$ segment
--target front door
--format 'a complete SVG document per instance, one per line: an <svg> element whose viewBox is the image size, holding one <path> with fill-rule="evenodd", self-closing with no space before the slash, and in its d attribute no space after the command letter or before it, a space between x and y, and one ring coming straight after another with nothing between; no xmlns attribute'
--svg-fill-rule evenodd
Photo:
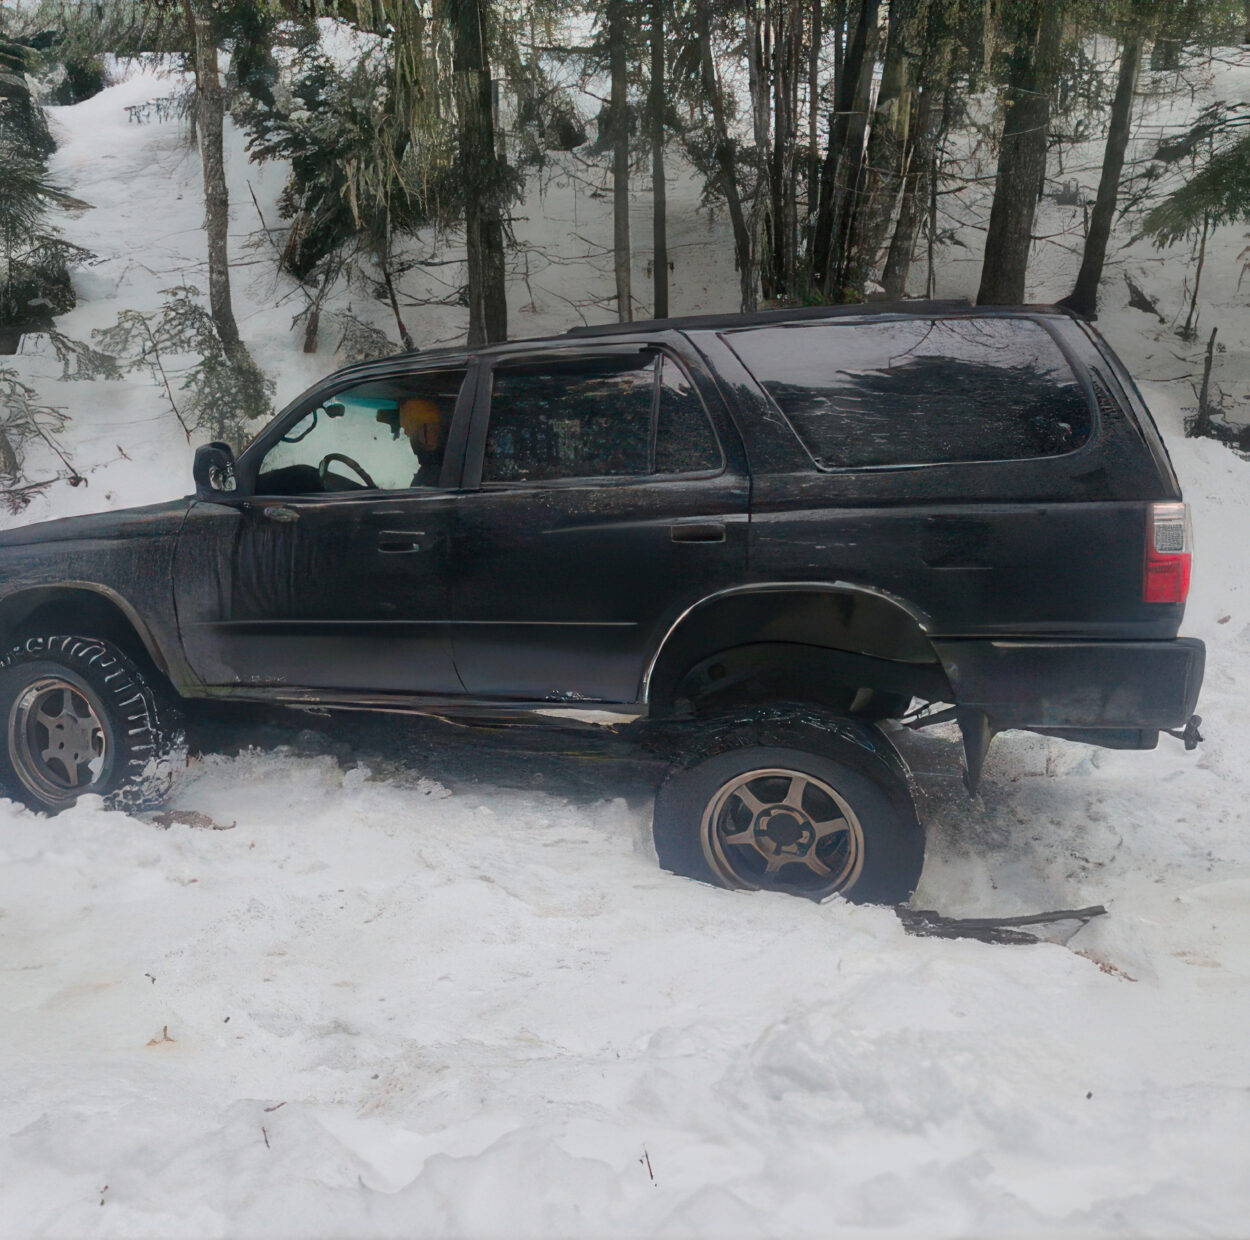
<svg viewBox="0 0 1250 1240"><path fill-rule="evenodd" d="M528 700L630 702L638 700L646 657L677 612L698 599L743 579L746 565L748 482L734 431L712 393L691 379L697 364L666 348L613 345L596 350L504 355L483 364L466 463L465 491L457 498L454 648L457 670L468 692L475 697Z"/></svg>
<svg viewBox="0 0 1250 1240"><path fill-rule="evenodd" d="M193 504L181 535L175 563L175 590L180 627L189 662L206 684L282 692L308 689L449 696L463 692L451 657L449 553L459 461L444 458L464 369L456 369L394 372L321 392L281 418L239 461L240 497Z"/></svg>

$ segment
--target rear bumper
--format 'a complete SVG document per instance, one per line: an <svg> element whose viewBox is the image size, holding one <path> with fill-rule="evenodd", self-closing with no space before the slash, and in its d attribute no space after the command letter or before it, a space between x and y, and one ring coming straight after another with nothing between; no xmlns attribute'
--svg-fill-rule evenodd
<svg viewBox="0 0 1250 1240"><path fill-rule="evenodd" d="M985 713L994 732L1014 728L1066 734L1105 731L1106 736L1076 735L1072 737L1119 747L1153 747L1158 730L1183 728L1194 712L1203 678L1206 651L1201 640L1179 638L1168 641L1091 642L1030 640L937 640L933 642L960 707ZM1135 743L1131 733L1142 734Z"/></svg>

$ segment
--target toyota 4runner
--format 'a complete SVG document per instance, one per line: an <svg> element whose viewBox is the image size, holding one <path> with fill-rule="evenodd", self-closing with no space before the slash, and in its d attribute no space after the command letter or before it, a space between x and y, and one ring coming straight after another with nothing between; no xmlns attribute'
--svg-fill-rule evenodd
<svg viewBox="0 0 1250 1240"><path fill-rule="evenodd" d="M505 719L578 708L643 720L680 754L655 803L655 847L666 868L723 885L891 902L906 899L919 878L924 848L904 765L876 722L916 710L958 722L973 790L993 734L1013 727L1115 748L1153 748L1161 730L1181 730L1192 745L1205 650L1178 635L1191 571L1188 513L1161 439L1126 369L1089 325L1060 310L914 302L670 320L577 330L558 338L404 355L347 367L292 402L237 458L221 443L197 451L194 497L154 506L30 525L0 533L0 720L0 779L9 793L50 812L89 792L135 807L167 791L180 748L179 699L247 699L314 709L384 710Z"/></svg>

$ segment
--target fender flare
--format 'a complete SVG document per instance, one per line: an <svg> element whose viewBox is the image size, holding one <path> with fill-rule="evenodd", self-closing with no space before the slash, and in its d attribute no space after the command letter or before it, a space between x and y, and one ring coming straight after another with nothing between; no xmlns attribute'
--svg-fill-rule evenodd
<svg viewBox="0 0 1250 1240"><path fill-rule="evenodd" d="M35 585L19 588L0 597L0 624L4 624L7 616L20 608L22 600L31 599L31 605L24 614L29 615L46 604L73 594L89 595L103 600L114 608L131 629L158 670L168 678L172 677L170 662L137 609L115 589L97 582L82 580L65 580L53 584Z"/></svg>
<svg viewBox="0 0 1250 1240"><path fill-rule="evenodd" d="M879 588L839 580L835 581L777 581L752 583L720 590L704 596L684 608L666 629L649 658L641 682L640 701L650 706L655 685L655 673L667 651L671 650L673 639L691 619L697 620L700 612L710 605L734 598L769 593L787 593L868 598L887 605L904 615L928 644L932 620L924 611L900 597ZM937 654L933 652L931 661L940 664Z"/></svg>

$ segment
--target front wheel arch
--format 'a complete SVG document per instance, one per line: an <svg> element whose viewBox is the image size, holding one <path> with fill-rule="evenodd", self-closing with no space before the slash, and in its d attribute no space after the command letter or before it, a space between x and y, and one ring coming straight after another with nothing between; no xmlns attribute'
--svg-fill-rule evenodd
<svg viewBox="0 0 1250 1240"><path fill-rule="evenodd" d="M92 635L29 634L0 657L0 787L35 810L56 813L86 794L102 796L111 807L133 810L157 804L165 798L186 758L185 734L174 697L161 683L151 681L128 655L108 641Z"/></svg>
<svg viewBox="0 0 1250 1240"><path fill-rule="evenodd" d="M147 675L160 677L164 683L172 680L169 661L142 618L124 597L110 588L94 583L83 582L22 590L0 600L0 649L6 648L26 635L61 632L87 633L110 642L137 664Z"/></svg>

